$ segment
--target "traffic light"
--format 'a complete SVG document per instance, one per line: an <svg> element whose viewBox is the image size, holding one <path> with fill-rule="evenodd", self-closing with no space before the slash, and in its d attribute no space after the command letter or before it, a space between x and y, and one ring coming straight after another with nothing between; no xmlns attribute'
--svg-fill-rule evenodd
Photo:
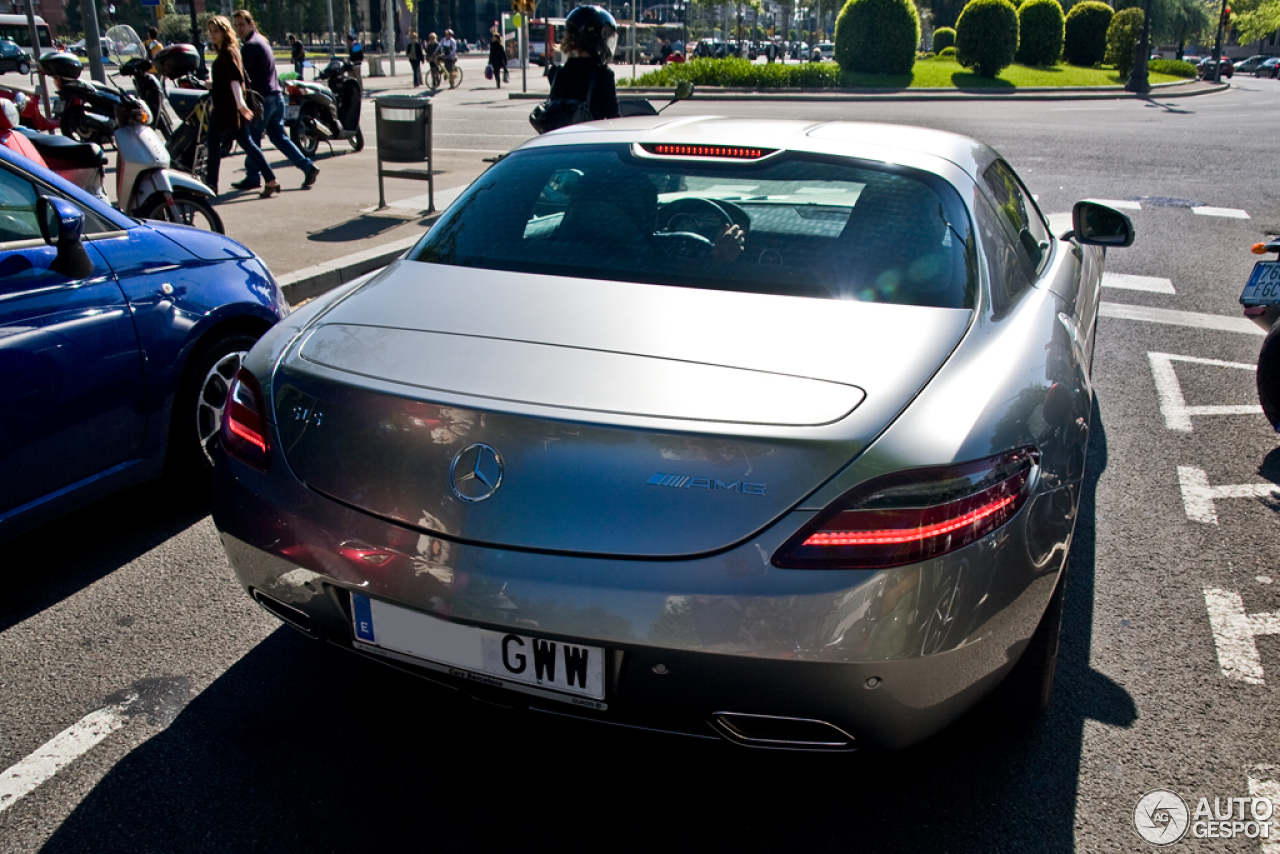
<svg viewBox="0 0 1280 854"><path fill-rule="evenodd" d="M1230 7L1224 6L1221 17L1221 25L1224 29L1229 28L1232 11Z"/></svg>

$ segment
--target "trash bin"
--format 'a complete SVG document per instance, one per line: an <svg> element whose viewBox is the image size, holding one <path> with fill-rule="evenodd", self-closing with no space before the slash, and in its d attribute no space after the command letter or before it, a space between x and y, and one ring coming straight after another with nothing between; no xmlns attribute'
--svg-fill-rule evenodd
<svg viewBox="0 0 1280 854"><path fill-rule="evenodd" d="M377 140L379 159L391 162L419 162L429 158L429 141L431 117L431 103L428 97L400 96L381 96L375 99Z"/></svg>
<svg viewBox="0 0 1280 854"><path fill-rule="evenodd" d="M431 143L431 103L428 97L385 95L375 98L379 192L379 208L386 208L383 178L390 177L411 180L424 180L428 182L428 212L434 212L434 185ZM426 169L384 169L383 162L396 163L426 163Z"/></svg>

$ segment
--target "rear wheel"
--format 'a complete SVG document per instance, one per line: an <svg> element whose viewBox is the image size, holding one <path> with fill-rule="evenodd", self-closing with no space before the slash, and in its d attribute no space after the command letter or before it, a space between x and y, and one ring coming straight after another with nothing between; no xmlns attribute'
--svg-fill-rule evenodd
<svg viewBox="0 0 1280 854"><path fill-rule="evenodd" d="M463 72L456 64L449 74L449 84L451 89L456 88L461 85L463 77Z"/></svg>
<svg viewBox="0 0 1280 854"><path fill-rule="evenodd" d="M1264 340L1259 356L1256 378L1259 401L1269 424L1280 431L1280 390L1280 325L1276 325L1268 334Z"/></svg>
<svg viewBox="0 0 1280 854"><path fill-rule="evenodd" d="M23 60L18 63L17 70L20 75L28 75L32 69L29 61Z"/></svg>
<svg viewBox="0 0 1280 854"><path fill-rule="evenodd" d="M170 443L168 451L171 474L194 479L193 488L203 489L207 486L230 383L246 354L257 340L257 336L234 333L225 334L203 348L187 367L175 398L171 420Z"/></svg>
<svg viewBox="0 0 1280 854"><path fill-rule="evenodd" d="M297 121L291 128L291 140L309 160L313 158L318 148L319 136L315 131L315 119L314 110L304 107L301 112Z"/></svg>
<svg viewBox="0 0 1280 854"><path fill-rule="evenodd" d="M1059 575L1056 587L1043 617L1024 651L998 692L1000 707L1004 716L1009 722L1031 724L1048 709L1054 682L1064 607L1064 593L1066 574L1064 569Z"/></svg>
<svg viewBox="0 0 1280 854"><path fill-rule="evenodd" d="M354 151L358 152L362 150L364 146L364 140L361 129L357 129L354 136L350 137L349 141Z"/></svg>
<svg viewBox="0 0 1280 854"><path fill-rule="evenodd" d="M146 203L137 215L143 219L147 219L178 223L222 234L224 227L220 217L207 200L189 191L177 190L174 194L174 203L171 209L161 195L154 196Z"/></svg>

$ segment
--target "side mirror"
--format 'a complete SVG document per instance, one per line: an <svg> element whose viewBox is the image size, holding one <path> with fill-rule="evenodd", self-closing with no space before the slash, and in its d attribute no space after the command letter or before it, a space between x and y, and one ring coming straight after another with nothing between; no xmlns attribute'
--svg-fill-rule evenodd
<svg viewBox="0 0 1280 854"><path fill-rule="evenodd" d="M79 208L67 201L41 195L37 201L37 216L44 241L57 249L57 254L49 269L73 279L85 278L93 273L95 266L82 242L84 215Z"/></svg>
<svg viewBox="0 0 1280 854"><path fill-rule="evenodd" d="M673 102L689 99L692 95L694 91L694 84L689 79L680 79L676 86Z"/></svg>
<svg viewBox="0 0 1280 854"><path fill-rule="evenodd" d="M1136 234L1133 224L1127 215L1101 203L1089 201L1081 201L1076 203L1073 209L1073 236L1076 242L1085 245L1095 245L1107 247L1126 247L1132 245Z"/></svg>

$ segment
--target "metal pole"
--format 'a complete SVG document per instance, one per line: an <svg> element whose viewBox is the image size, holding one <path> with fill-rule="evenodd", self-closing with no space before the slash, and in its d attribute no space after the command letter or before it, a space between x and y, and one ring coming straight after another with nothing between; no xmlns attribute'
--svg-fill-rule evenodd
<svg viewBox="0 0 1280 854"><path fill-rule="evenodd" d="M1125 86L1125 90L1141 94L1149 93L1151 89L1148 71L1148 61L1150 53L1150 36L1152 0L1146 0L1143 26L1138 44L1136 48L1137 53L1131 74Z"/></svg>
<svg viewBox="0 0 1280 854"><path fill-rule="evenodd" d="M1225 16L1226 4L1226 0L1221 0L1218 25L1216 30L1215 45L1212 56L1214 63L1214 84L1219 83L1221 76L1221 52L1224 35L1223 17Z"/></svg>
<svg viewBox="0 0 1280 854"><path fill-rule="evenodd" d="M389 75L395 76L395 62L396 46L394 38L394 23L392 19L394 14L394 0L386 0L385 7L386 11L384 25L384 41L388 49L389 57Z"/></svg>
<svg viewBox="0 0 1280 854"><path fill-rule="evenodd" d="M327 9L329 29L330 61L332 61L336 55L335 31L334 24L333 4L332 0L327 0Z"/></svg>
<svg viewBox="0 0 1280 854"><path fill-rule="evenodd" d="M527 12L521 16L521 24L520 28L521 44L520 48L522 73L522 92L528 92L528 82L527 78L529 54L528 35L528 21L529 13Z"/></svg>
<svg viewBox="0 0 1280 854"><path fill-rule="evenodd" d="M44 72L39 62L40 56L40 45L38 32L34 20L34 12L32 0L27 0L27 16L29 31L29 36L32 46L32 54L40 80L40 88L45 116L48 117L52 115Z"/></svg>
<svg viewBox="0 0 1280 854"><path fill-rule="evenodd" d="M106 83L106 78L102 58L100 37L95 0L81 0L82 19L85 29L86 51L88 55L91 78L100 83ZM192 18L193 34L196 29L195 16L192 12Z"/></svg>

